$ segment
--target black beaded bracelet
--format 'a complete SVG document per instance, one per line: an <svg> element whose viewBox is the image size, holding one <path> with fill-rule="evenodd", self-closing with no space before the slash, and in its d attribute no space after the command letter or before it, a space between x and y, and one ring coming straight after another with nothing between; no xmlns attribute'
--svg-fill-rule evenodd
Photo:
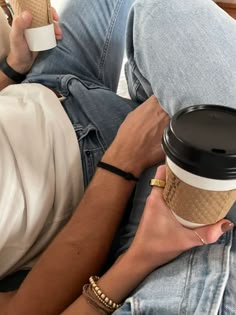
<svg viewBox="0 0 236 315"><path fill-rule="evenodd" d="M20 83L25 80L26 76L26 74L22 74L17 72L7 63L7 59L4 60L4 61L0 63L0 69L6 76L12 80L17 83Z"/></svg>
<svg viewBox="0 0 236 315"><path fill-rule="evenodd" d="M115 174L122 177L127 180L132 181L137 181L140 180L131 173L127 172L126 172L114 166L107 163L106 163L99 161L97 165L97 167L99 167Z"/></svg>

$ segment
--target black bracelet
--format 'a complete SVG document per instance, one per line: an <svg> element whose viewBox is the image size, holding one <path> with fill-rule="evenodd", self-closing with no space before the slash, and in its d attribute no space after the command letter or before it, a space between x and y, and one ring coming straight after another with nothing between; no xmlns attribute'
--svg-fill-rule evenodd
<svg viewBox="0 0 236 315"><path fill-rule="evenodd" d="M26 76L26 74L22 74L17 72L7 63L7 59L5 59L0 65L0 69L6 76L12 80L17 83L20 83L25 80Z"/></svg>
<svg viewBox="0 0 236 315"><path fill-rule="evenodd" d="M140 180L131 173L127 172L126 172L112 165L99 161L97 165L97 167L99 167L113 173L122 177L127 180L132 181L130 180L136 181Z"/></svg>

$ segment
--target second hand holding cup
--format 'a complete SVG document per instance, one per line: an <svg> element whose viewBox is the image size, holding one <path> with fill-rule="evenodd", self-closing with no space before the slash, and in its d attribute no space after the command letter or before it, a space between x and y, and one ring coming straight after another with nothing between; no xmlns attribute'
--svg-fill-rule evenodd
<svg viewBox="0 0 236 315"><path fill-rule="evenodd" d="M14 13L17 15L22 13L23 11L28 10L31 12L33 17L31 27L25 31L25 35L30 51L42 51L50 49L56 47L56 39L54 30L53 19L51 9L51 5L50 0L9 0Z"/></svg>

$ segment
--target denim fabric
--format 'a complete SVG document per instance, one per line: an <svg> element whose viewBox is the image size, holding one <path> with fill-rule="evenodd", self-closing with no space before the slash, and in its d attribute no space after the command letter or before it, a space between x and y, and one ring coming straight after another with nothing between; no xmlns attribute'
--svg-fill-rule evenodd
<svg viewBox="0 0 236 315"><path fill-rule="evenodd" d="M80 145L86 182L91 178L96 161L112 140L120 123L128 112L153 93L157 96L164 109L171 115L181 108L195 104L211 103L236 107L236 42L235 21L229 17L210 0L136 0L130 15L127 36L127 48L128 62L126 70L130 93L135 102L129 101L115 95L123 53L125 28L128 11L133 1L105 0L65 0L61 14L64 39L56 49L42 54L27 79L30 82L38 82L54 88L61 92L67 99L62 103L76 130ZM178 315L232 315L236 313L236 281L235 277L236 259L236 233L232 231L223 235L216 244L194 248L168 264L159 268L147 277L114 314L118 315ZM137 228L143 209L146 197L150 193L149 180L154 174L156 166L144 172L137 187L132 209L126 225L121 227L122 236L118 237L115 244L119 244L118 254L124 251L130 244ZM231 210L229 217L236 223L235 210Z"/></svg>
<svg viewBox="0 0 236 315"><path fill-rule="evenodd" d="M126 74L132 98L140 102L154 93L165 110L171 115L181 108L195 104L216 104L236 107L236 22L210 0L137 0L131 11L128 24L127 43L127 49L128 61L126 67ZM231 315L236 314L236 280L235 276L236 262L236 243L235 232L231 231L222 236L216 244L198 247L187 252L168 264L159 268L147 277L114 314L119 315L147 315L214 315L218 314ZM149 180L154 174L156 167L145 171L137 188L133 204L133 208L120 240L120 247L117 256L128 248L135 234L145 203L146 196L150 193ZM236 223L236 207L234 206L227 217Z"/></svg>
<svg viewBox="0 0 236 315"><path fill-rule="evenodd" d="M130 15L128 25L127 48L128 62L126 66L126 71L129 84L129 89L132 99L142 101L154 93L165 110L172 116L178 110L187 106L199 104L216 104L236 107L236 71L235 67L236 47L236 21L230 17L211 0L170 0L166 1L158 0L137 0Z"/></svg>
<svg viewBox="0 0 236 315"><path fill-rule="evenodd" d="M63 38L55 49L41 53L27 78L25 82L37 82L54 89L61 93L65 98L62 104L74 127L80 146L85 185L86 187L93 175L97 163L114 138L120 125L128 113L138 106L137 102L119 97L116 93L124 52L126 26L128 13L133 0L65 0L59 13L61 20L61 27L63 31Z"/></svg>
<svg viewBox="0 0 236 315"><path fill-rule="evenodd" d="M27 82L36 82L47 86L61 93L65 98L62 104L70 119L73 125L80 147L84 178L85 187L87 186L93 175L97 164L104 152L113 140L120 125L128 113L134 109L138 104L127 99L120 97L104 86L92 82L86 81L72 75L32 75L28 77Z"/></svg>
<svg viewBox="0 0 236 315"><path fill-rule="evenodd" d="M63 0L63 4L59 11L61 27L63 31L63 40L59 42L55 49L41 53L34 65L25 82L40 83L60 92L65 98L62 104L74 127L80 146L85 186L87 186L93 175L97 163L114 138L120 125L128 113L138 106L136 102L120 97L115 94L117 87L124 54L125 38L125 32L129 10L134 0ZM9 291L17 289L25 275L20 272L0 281L0 291Z"/></svg>

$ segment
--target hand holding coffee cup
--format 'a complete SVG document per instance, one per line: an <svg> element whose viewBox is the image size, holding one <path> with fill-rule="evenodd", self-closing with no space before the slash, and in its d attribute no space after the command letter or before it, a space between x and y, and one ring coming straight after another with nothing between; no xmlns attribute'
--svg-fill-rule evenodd
<svg viewBox="0 0 236 315"><path fill-rule="evenodd" d="M56 40L53 21L52 12L51 7L50 0L10 0L11 6L15 15L19 15L26 10L30 11L33 17L31 27L25 31L25 35L30 51L42 51L50 49L56 47Z"/></svg>
<svg viewBox="0 0 236 315"><path fill-rule="evenodd" d="M178 221L186 227L193 228L215 223L225 217L236 200L236 143L235 139L236 131L236 110L227 107L211 105L200 105L190 107L180 111L173 116L169 126L165 130L162 141L163 148L166 154L167 173L166 178L166 184L163 193L164 199Z"/></svg>

